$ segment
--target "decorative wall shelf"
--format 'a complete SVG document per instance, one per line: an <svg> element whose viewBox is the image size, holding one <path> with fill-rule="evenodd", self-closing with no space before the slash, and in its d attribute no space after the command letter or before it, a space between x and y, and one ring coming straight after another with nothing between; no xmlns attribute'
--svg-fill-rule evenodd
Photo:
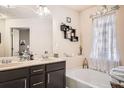
<svg viewBox="0 0 124 93"><path fill-rule="evenodd" d="M66 25L67 24L62 23L60 27L60 30L64 32L64 39L68 39L72 42L78 42L78 36L76 36L76 29L74 29L70 26Z"/></svg>

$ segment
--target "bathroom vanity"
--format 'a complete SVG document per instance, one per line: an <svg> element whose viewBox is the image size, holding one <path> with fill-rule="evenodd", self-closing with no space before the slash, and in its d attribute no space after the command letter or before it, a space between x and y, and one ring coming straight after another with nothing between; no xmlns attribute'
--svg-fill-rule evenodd
<svg viewBox="0 0 124 93"><path fill-rule="evenodd" d="M24 64L24 62L17 65L9 66L7 66L0 68L0 87L3 88L65 88L65 60L60 60L44 61L37 61L36 63L36 59L34 63L34 61L32 62L25 62Z"/></svg>

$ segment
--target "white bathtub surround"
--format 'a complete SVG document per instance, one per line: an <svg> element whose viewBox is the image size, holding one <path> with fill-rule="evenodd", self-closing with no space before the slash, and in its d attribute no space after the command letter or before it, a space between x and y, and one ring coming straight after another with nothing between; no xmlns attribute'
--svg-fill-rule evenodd
<svg viewBox="0 0 124 93"><path fill-rule="evenodd" d="M68 69L75 68L81 66L82 66L83 62L83 56L81 54L80 56L76 55L74 56L68 57L64 57L65 60L66 58L66 68Z"/></svg>
<svg viewBox="0 0 124 93"><path fill-rule="evenodd" d="M108 74L101 72L89 69L85 69L77 68L75 69L73 69L67 70L66 75L66 86L72 88L111 88L110 81L110 76Z"/></svg>
<svg viewBox="0 0 124 93"><path fill-rule="evenodd" d="M111 14L97 18L93 19L93 23L92 25L94 34L93 35L93 44L91 55L92 66L90 66L91 68L99 70L104 72L108 72L114 67L118 66L119 64L119 55L117 47L116 36L116 26L115 21L116 23L116 17L115 13L113 13Z"/></svg>

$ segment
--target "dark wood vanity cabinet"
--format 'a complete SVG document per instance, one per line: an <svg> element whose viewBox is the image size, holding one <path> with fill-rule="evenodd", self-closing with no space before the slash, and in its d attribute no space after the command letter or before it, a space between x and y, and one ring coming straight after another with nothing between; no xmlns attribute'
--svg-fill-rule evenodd
<svg viewBox="0 0 124 93"><path fill-rule="evenodd" d="M0 88L27 88L27 78L22 78L20 79L8 81L1 83L0 84Z"/></svg>
<svg viewBox="0 0 124 93"><path fill-rule="evenodd" d="M64 88L65 86L65 61L61 61L63 62L58 62L54 63L41 65L33 66L17 69L10 70L6 71L0 71L0 88L46 88L44 87L49 88Z"/></svg>
<svg viewBox="0 0 124 93"><path fill-rule="evenodd" d="M50 72L47 73L47 85L46 83L47 86L45 87L50 88L64 88L65 87L65 83L64 72L65 74L64 68L63 70L59 70Z"/></svg>
<svg viewBox="0 0 124 93"><path fill-rule="evenodd" d="M46 65L46 87L49 88L65 88L65 62L62 62L58 63L50 64Z"/></svg>
<svg viewBox="0 0 124 93"><path fill-rule="evenodd" d="M0 88L25 88L29 87L28 82L29 84L28 80L28 76L29 72L27 68L22 68L24 69L17 69L5 71L1 71L0 74Z"/></svg>

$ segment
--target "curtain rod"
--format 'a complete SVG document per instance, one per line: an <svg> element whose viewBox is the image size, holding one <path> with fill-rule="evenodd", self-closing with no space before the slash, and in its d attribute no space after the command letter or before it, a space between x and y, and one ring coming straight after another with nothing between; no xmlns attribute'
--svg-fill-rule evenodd
<svg viewBox="0 0 124 93"><path fill-rule="evenodd" d="M112 12L108 12L104 14L98 15L90 16L90 18L95 19L101 17L112 14L116 13L116 11L110 11Z"/></svg>
<svg viewBox="0 0 124 93"><path fill-rule="evenodd" d="M121 7L117 6L115 8L110 10L104 14L102 14L90 15L90 18L94 19L97 18L111 14L116 13L116 9L117 10Z"/></svg>

